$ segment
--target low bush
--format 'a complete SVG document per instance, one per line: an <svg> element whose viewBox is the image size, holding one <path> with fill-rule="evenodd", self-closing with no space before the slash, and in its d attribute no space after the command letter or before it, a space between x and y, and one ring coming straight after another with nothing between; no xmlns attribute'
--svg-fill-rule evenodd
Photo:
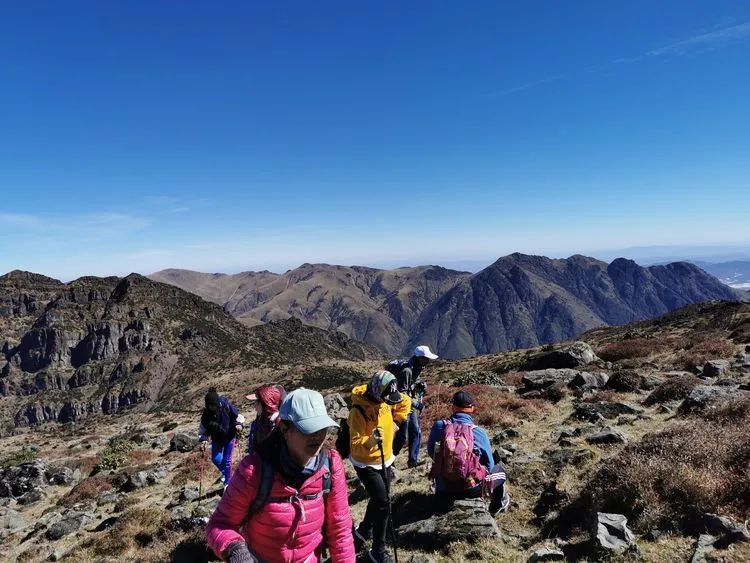
<svg viewBox="0 0 750 563"><path fill-rule="evenodd" d="M127 463L129 454L136 447L133 442L122 437L116 437L109 440L107 445L101 453L99 462L94 472L112 470L120 468Z"/></svg>
<svg viewBox="0 0 750 563"><path fill-rule="evenodd" d="M632 338L622 341L609 343L605 345L597 351L597 355L602 359L606 361L615 362L626 359L639 358L646 357L662 349L661 344L656 339L636 338Z"/></svg>
<svg viewBox="0 0 750 563"><path fill-rule="evenodd" d="M112 477L107 475L99 474L87 478L83 480L76 485L63 497L58 501L58 505L63 506L72 506L78 503L94 500L103 492L112 490L114 487Z"/></svg>
<svg viewBox="0 0 750 563"><path fill-rule="evenodd" d="M657 386L648 396L645 401L645 404L650 405L676 400L680 400L685 399L696 385L700 384L700 380L696 376L690 375L680 375L671 378Z"/></svg>
<svg viewBox="0 0 750 563"><path fill-rule="evenodd" d="M621 392L634 392L639 391L644 382L644 378L639 374L633 370L621 370L613 373L607 383L606 388Z"/></svg>
<svg viewBox="0 0 750 563"><path fill-rule="evenodd" d="M449 417L452 411L451 402L453 395L460 390L468 391L474 397L477 404L474 419L477 424L490 427L499 425L505 427L515 426L520 419L528 419L546 408L544 401L539 399L524 399L489 385L473 384L462 387L444 386L432 386L427 396L427 405L422 414L423 424L427 432L435 420Z"/></svg>
<svg viewBox="0 0 750 563"><path fill-rule="evenodd" d="M24 447L17 451L6 454L0 459L0 468L4 468L16 466L31 462L38 458L38 450L35 448Z"/></svg>
<svg viewBox="0 0 750 563"><path fill-rule="evenodd" d="M686 369L691 369L695 367L701 367L709 360L727 358L732 357L736 351L735 345L728 341L719 339L698 341L688 349L680 354L679 359L679 363Z"/></svg>
<svg viewBox="0 0 750 563"><path fill-rule="evenodd" d="M697 533L702 515L707 512L718 513L743 521L750 517L750 433L746 430L750 424L750 399L731 403L709 412L694 416L676 426L661 432L647 435L638 443L627 447L621 455L605 462L586 487L581 498L587 509L625 514L636 531L644 532L656 528L664 530L674 529L687 533Z"/></svg>

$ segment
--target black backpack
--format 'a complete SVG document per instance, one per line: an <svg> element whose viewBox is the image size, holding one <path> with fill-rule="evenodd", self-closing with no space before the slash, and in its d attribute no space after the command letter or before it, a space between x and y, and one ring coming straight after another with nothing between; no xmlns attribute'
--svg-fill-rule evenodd
<svg viewBox="0 0 750 563"><path fill-rule="evenodd" d="M343 459L347 459L350 455L351 451L350 438L350 430L348 420L342 420L335 443L335 448L339 453ZM358 410L366 419L366 415L363 407L359 405L355 405L351 408Z"/></svg>

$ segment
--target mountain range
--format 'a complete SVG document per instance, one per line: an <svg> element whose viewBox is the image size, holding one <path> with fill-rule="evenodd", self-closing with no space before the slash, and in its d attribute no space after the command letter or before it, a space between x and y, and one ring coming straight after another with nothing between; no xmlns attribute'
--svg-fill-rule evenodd
<svg viewBox="0 0 750 563"><path fill-rule="evenodd" d="M248 328L218 306L186 291L133 274L123 278L84 277L67 284L38 274L16 271L0 276L0 420L12 420L14 426L32 425L49 420L71 422L92 414L110 414L137 407L147 409L166 402L174 406L189 402L223 374L231 374L234 380L261 369L333 359L365 359L379 356L377 351L336 331L327 331L290 319Z"/></svg>
<svg viewBox="0 0 750 563"><path fill-rule="evenodd" d="M475 274L433 266L426 266L385 270L355 266L307 264L281 274L264 271L226 275L171 269L150 274L152 279L181 287L219 305L247 325L295 317L307 324L344 333L392 355L404 353L417 344L429 344L445 358L458 358L544 344L570 339L587 330L604 325L618 325L657 316L682 306L702 301L747 299L747 294L736 291L694 265L682 262L644 268L622 257L610 263L578 255L563 260L515 253L500 259Z"/></svg>

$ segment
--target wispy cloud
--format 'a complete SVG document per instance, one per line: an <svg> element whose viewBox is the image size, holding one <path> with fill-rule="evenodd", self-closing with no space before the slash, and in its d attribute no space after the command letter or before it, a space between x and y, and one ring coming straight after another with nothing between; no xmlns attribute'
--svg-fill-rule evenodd
<svg viewBox="0 0 750 563"><path fill-rule="evenodd" d="M148 217L115 212L100 212L95 213L63 215L57 214L42 214L36 215L16 213L0 213L0 233L7 231L17 232L22 231L29 233L49 235L76 235L101 236L120 235L143 229L151 225L153 221Z"/></svg>
<svg viewBox="0 0 750 563"><path fill-rule="evenodd" d="M497 96L505 96L578 75L589 74L606 71L618 65L628 65L649 59L658 58L678 57L690 55L697 55L723 48L750 38L750 21L739 24L720 28L713 31L700 33L688 38L632 56L618 58L600 65L530 81L524 84L506 89L496 93Z"/></svg>

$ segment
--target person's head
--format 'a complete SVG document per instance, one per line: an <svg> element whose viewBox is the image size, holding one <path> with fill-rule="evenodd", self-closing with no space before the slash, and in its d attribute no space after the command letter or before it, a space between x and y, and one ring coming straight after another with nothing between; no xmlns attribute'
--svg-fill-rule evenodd
<svg viewBox="0 0 750 563"><path fill-rule="evenodd" d="M322 395L316 391L300 388L288 394L281 404L279 411L281 420L281 434L286 443L291 458L300 465L304 465L312 458L317 455L326 439L328 428L339 426L336 422L328 416Z"/></svg>
<svg viewBox="0 0 750 563"><path fill-rule="evenodd" d="M370 399L379 402L385 402L389 404L396 404L401 402L403 398L401 394L398 390L397 378L390 372L383 370L379 370L373 374L367 387L367 394Z"/></svg>
<svg viewBox="0 0 750 563"><path fill-rule="evenodd" d="M475 407L475 401L472 395L465 391L459 391L454 394L452 401L452 408L454 413L460 412L470 414L474 413Z"/></svg>
<svg viewBox="0 0 750 563"><path fill-rule="evenodd" d="M217 391L215 387L210 387L204 398L205 402L205 407L210 410L215 410L219 408L219 396Z"/></svg>
<svg viewBox="0 0 750 563"><path fill-rule="evenodd" d="M433 360L438 359L437 355L433 353L427 345L420 345L415 348L413 355L414 361L422 367L426 366L428 364Z"/></svg>
<svg viewBox="0 0 750 563"><path fill-rule="evenodd" d="M250 401L254 401L255 410L258 415L263 415L270 416L278 412L281 404L286 396L286 392L283 386L279 384L268 384L260 387L251 394L244 396Z"/></svg>

